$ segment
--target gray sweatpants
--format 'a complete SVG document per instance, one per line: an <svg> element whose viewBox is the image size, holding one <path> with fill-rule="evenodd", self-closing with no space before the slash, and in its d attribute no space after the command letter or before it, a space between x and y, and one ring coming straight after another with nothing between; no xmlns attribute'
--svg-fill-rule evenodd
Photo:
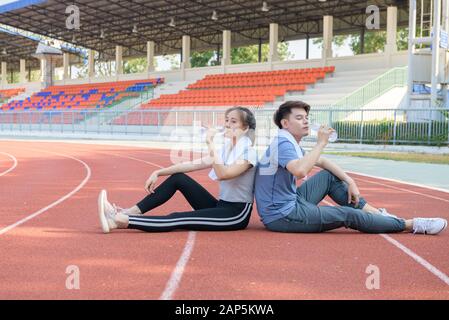
<svg viewBox="0 0 449 320"><path fill-rule="evenodd" d="M297 189L297 195L296 206L292 212L287 216L272 222L266 225L267 229L278 232L313 233L322 232L342 227L350 228L367 233L388 233L401 232L405 230L405 220L368 213L361 210L366 204L366 200L361 197L357 209L352 203L348 205L348 188L346 183L342 181L327 170L322 170L304 182ZM318 206L318 203L322 201L328 195L340 206Z"/></svg>

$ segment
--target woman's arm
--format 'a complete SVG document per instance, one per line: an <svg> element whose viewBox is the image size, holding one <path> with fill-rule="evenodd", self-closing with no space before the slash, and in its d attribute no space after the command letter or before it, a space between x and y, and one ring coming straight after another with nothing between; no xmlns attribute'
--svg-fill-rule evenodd
<svg viewBox="0 0 449 320"><path fill-rule="evenodd" d="M184 162L173 165L169 167L160 169L153 172L153 173L157 173L158 176L163 176L172 175L178 173L185 173L204 169L212 167L210 159L206 158L207 159L202 159L202 161L201 162L193 161Z"/></svg>
<svg viewBox="0 0 449 320"><path fill-rule="evenodd" d="M153 171L153 172L147 180L145 184L145 188L149 193L153 193L156 186L156 182L159 176L165 176L174 174L179 173L185 173L204 169L212 167L212 160L208 157L203 159L202 157L201 162L193 161L185 162L173 165L168 167Z"/></svg>
<svg viewBox="0 0 449 320"><path fill-rule="evenodd" d="M229 165L229 166L222 164L223 161L220 156L216 151L215 145L213 141L213 133L207 137L206 141L211 159L213 160L212 165L218 180L225 180L232 179L240 175L252 167L252 165L249 161L245 160L240 160L238 164Z"/></svg>
<svg viewBox="0 0 449 320"><path fill-rule="evenodd" d="M227 166L220 164L215 164L214 162L213 168L217 176L218 180L227 180L232 179L239 176L252 167L252 164L245 160L240 164L235 164Z"/></svg>

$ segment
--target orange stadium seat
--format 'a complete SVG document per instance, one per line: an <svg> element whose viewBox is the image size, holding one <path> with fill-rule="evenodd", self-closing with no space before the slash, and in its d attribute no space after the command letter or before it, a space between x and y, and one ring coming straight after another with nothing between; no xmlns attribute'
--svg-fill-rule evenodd
<svg viewBox="0 0 449 320"><path fill-rule="evenodd" d="M63 110L70 109L83 110L107 108L124 98L129 97L138 96L140 92L164 82L163 78L156 79L134 80L111 82L58 86L51 86L23 100L16 100L3 104L0 108L1 111L9 111L13 110L22 111L26 110L33 111ZM0 90L0 96L16 95L25 90L21 89L13 89L17 91L7 90Z"/></svg>
<svg viewBox="0 0 449 320"><path fill-rule="evenodd" d="M296 69L257 72L246 72L227 74L206 75L204 78L188 86L187 90L183 90L176 94L169 94L161 95L160 97L142 105L142 109L180 107L246 105L255 107L262 106L266 103L275 101L276 96L283 96L289 91L305 91L308 85L312 85L325 78L327 74L334 72L335 67L331 66L332 67Z"/></svg>

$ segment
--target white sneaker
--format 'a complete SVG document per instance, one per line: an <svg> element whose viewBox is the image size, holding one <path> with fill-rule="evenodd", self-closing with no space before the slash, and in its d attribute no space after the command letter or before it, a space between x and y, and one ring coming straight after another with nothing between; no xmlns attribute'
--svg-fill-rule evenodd
<svg viewBox="0 0 449 320"><path fill-rule="evenodd" d="M106 190L101 190L101 191L98 198L98 212L100 219L101 226L104 233L108 233L113 229L117 228L117 225L115 221L115 210L113 206L107 201L107 194Z"/></svg>
<svg viewBox="0 0 449 320"><path fill-rule="evenodd" d="M428 234L434 235L439 233L444 230L447 226L447 220L440 218L414 218L413 221L413 233L417 233Z"/></svg>
<svg viewBox="0 0 449 320"><path fill-rule="evenodd" d="M379 208L378 212L379 212L380 215L385 216L391 217L394 218L398 218L397 216L390 213L384 208Z"/></svg>

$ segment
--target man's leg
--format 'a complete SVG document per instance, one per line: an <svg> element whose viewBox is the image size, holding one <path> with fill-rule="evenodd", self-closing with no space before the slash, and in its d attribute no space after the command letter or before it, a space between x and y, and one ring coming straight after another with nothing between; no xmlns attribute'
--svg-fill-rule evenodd
<svg viewBox="0 0 449 320"><path fill-rule="evenodd" d="M308 233L315 233L327 231L343 227L349 228L367 233L389 233L402 232L407 230L411 227L406 225L405 220L368 213L361 210L342 206L317 206L304 200L304 198L298 197L298 202L294 211L286 217L278 220L267 225L267 228L272 231L285 232Z"/></svg>

